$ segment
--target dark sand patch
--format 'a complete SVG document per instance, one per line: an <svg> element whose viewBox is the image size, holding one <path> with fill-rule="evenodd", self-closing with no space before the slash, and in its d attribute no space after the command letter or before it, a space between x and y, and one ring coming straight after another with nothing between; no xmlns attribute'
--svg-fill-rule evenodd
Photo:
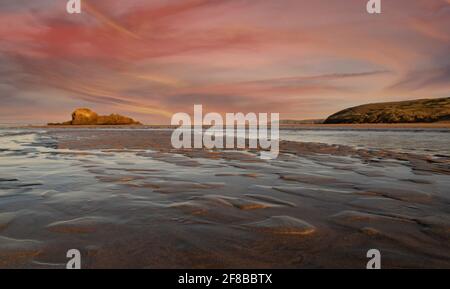
<svg viewBox="0 0 450 289"><path fill-rule="evenodd" d="M0 178L0 182L13 182L18 181L18 179L12 178Z"/></svg>

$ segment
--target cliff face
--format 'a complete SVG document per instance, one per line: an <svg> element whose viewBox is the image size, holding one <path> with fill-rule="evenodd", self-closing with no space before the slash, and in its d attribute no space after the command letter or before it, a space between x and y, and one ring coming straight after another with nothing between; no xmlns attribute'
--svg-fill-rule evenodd
<svg viewBox="0 0 450 289"><path fill-rule="evenodd" d="M450 121L450 98L440 98L438 99L425 99L408 101L368 104L354 107L343 110L332 115L325 120L325 123L329 124L360 123L406 123L425 122Z"/></svg>
<svg viewBox="0 0 450 289"><path fill-rule="evenodd" d="M117 114L112 114L108 116L100 116L95 112L89 109L85 108L80 108L75 110L72 114L72 119L73 120L58 124L48 124L51 125L140 125L140 123L136 121L131 118Z"/></svg>

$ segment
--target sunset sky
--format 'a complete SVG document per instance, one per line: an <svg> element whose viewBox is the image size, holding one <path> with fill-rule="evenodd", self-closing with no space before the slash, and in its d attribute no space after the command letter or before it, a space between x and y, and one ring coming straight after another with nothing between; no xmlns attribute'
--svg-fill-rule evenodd
<svg viewBox="0 0 450 289"><path fill-rule="evenodd" d="M82 0L83 13L70 15L65 10L67 0L0 0L0 123L42 123L68 120L74 108L88 107L102 114L119 113L133 117L144 123L169 123L174 112L192 112L194 104L203 104L205 111L226 112L280 112L282 119L299 119L322 118L346 107L374 102L450 96L450 0L382 0L382 15L369 15L366 11L366 0L93 0Z"/></svg>

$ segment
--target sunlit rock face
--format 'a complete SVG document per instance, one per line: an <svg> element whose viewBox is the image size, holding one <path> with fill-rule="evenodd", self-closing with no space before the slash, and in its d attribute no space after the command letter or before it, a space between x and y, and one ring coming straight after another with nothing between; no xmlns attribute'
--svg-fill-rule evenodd
<svg viewBox="0 0 450 289"><path fill-rule="evenodd" d="M111 114L107 116L100 116L95 112L87 108L77 108L72 114L72 120L67 122L52 124L48 125L140 125L140 123L131 118L117 114Z"/></svg>
<svg viewBox="0 0 450 289"><path fill-rule="evenodd" d="M72 114L72 119L71 124L74 125L84 125L97 124L98 118L98 114L91 110L86 108L80 108L75 110Z"/></svg>

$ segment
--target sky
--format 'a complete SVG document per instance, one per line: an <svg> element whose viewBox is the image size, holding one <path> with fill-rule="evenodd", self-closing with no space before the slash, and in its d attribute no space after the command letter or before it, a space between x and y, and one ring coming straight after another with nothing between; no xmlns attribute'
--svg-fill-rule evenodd
<svg viewBox="0 0 450 289"><path fill-rule="evenodd" d="M344 108L367 103L425 98L450 97L450 0L382 0L382 14L366 13L366 0L86 0L82 0L82 14L66 13L66 0L0 0L0 123L41 123L65 121L76 107L88 107L102 114L119 113L149 124L167 124L175 112L193 113L193 104L202 104L205 112L279 112L281 119L310 119L323 118Z"/></svg>

